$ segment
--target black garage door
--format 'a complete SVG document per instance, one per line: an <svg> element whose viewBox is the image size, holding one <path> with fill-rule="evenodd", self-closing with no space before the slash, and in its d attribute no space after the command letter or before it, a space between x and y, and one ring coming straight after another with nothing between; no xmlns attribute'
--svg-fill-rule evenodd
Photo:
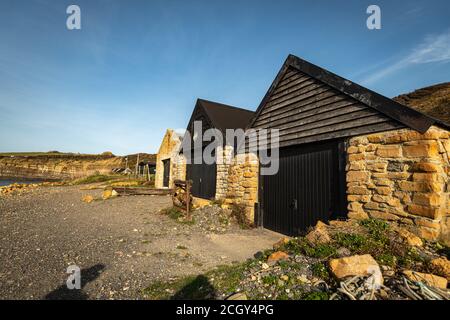
<svg viewBox="0 0 450 320"><path fill-rule="evenodd" d="M291 236L304 234L310 226L314 226L318 220L327 221L331 218L345 214L345 173L343 159L340 155L338 142L324 144L304 145L293 148L280 149L279 171L276 175L268 176L261 176L261 195L262 223L264 227Z"/></svg>
<svg viewBox="0 0 450 320"><path fill-rule="evenodd" d="M216 163L212 164L208 164L204 163L198 164L187 164L187 179L192 180L192 184L191 191L193 196L205 199L211 199L215 198L216 188Z"/></svg>

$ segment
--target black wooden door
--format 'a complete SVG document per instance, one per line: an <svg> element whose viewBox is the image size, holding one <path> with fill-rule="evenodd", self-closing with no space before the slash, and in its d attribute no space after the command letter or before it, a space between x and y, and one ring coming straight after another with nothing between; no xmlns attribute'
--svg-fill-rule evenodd
<svg viewBox="0 0 450 320"><path fill-rule="evenodd" d="M192 184L191 191L193 196L205 199L211 199L215 198L216 188L216 174L217 172L216 163L212 164L207 164L200 160L202 162L199 164L192 163L187 165L187 179L192 180Z"/></svg>
<svg viewBox="0 0 450 320"><path fill-rule="evenodd" d="M163 160L163 187L169 187L170 173L170 159L167 159Z"/></svg>
<svg viewBox="0 0 450 320"><path fill-rule="evenodd" d="M262 215L264 227L291 236L304 234L310 226L314 226L318 220L326 221L335 216L341 215L345 201L345 193L339 192L342 187L344 170L339 164L338 143L333 142L324 144L304 145L293 148L280 149L279 171L276 175L260 177L261 181Z"/></svg>

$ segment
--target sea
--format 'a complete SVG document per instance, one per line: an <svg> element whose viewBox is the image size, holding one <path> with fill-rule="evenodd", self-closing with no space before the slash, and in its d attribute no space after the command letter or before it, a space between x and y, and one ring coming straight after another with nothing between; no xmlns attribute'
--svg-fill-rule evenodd
<svg viewBox="0 0 450 320"><path fill-rule="evenodd" d="M9 185L15 183L26 184L39 183L47 181L44 179L40 179L20 178L14 178L4 177L0 177L0 187Z"/></svg>

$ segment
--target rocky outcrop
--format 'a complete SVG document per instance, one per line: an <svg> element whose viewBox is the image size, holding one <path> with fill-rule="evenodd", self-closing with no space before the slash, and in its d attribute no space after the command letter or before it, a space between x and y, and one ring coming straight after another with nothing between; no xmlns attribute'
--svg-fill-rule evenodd
<svg viewBox="0 0 450 320"><path fill-rule="evenodd" d="M47 155L28 156L0 156L0 176L9 177L41 178L44 179L64 179L77 178L97 174L110 174L112 169L125 166L125 162L123 157L119 157L108 155L68 155L64 154L58 155Z"/></svg>

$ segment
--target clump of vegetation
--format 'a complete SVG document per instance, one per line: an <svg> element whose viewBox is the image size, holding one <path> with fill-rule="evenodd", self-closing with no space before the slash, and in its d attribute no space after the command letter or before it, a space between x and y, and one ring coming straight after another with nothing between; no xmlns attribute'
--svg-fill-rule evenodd
<svg viewBox="0 0 450 320"><path fill-rule="evenodd" d="M195 276L190 276L167 282L159 281L155 282L145 289L143 291L144 295L151 299L173 299L177 300L182 299L212 299L217 298L218 290L222 292L236 292L236 291L243 276L243 271L248 267L250 262L246 262L241 264L226 266L219 266L215 269L201 275Z"/></svg>
<svg viewBox="0 0 450 320"><path fill-rule="evenodd" d="M368 220L363 220L360 222L362 226L366 228L371 236L373 240L377 241L377 242L385 244L389 242L388 235L389 229L390 231L389 224L385 221L384 221L377 219L366 219Z"/></svg>
<svg viewBox="0 0 450 320"><path fill-rule="evenodd" d="M107 175L99 174L95 174L90 176L78 179L75 180L70 183L73 185L78 185L89 184L94 183L105 182L117 179L119 177L116 175Z"/></svg>
<svg viewBox="0 0 450 320"><path fill-rule="evenodd" d="M190 219L187 219L184 213L180 210L175 207L168 207L170 208L162 209L160 212L161 214L166 215L170 218L180 223L184 224L188 224L190 225L195 224L195 221L193 217L190 217Z"/></svg>
<svg viewBox="0 0 450 320"><path fill-rule="evenodd" d="M231 215L236 221L241 228L245 229L249 229L253 227L253 223L248 219L246 212L246 208L244 204L238 203L234 203L233 205L232 203L230 207L231 211Z"/></svg>
<svg viewBox="0 0 450 320"><path fill-rule="evenodd" d="M304 300L329 300L329 296L328 293L320 291L315 291L317 292L309 292L303 295L302 298Z"/></svg>
<svg viewBox="0 0 450 320"><path fill-rule="evenodd" d="M103 156L108 157L114 157L115 155L110 151L106 151L100 154Z"/></svg>
<svg viewBox="0 0 450 320"><path fill-rule="evenodd" d="M324 280L329 280L330 278L330 274L327 267L324 262L318 262L314 264L313 264L311 268L314 276Z"/></svg>
<svg viewBox="0 0 450 320"><path fill-rule="evenodd" d="M294 254L303 254L307 256L321 259L331 257L336 254L336 248L331 244L321 244L313 245L309 243L306 239L302 238L296 238L283 245L280 250L288 252Z"/></svg>

